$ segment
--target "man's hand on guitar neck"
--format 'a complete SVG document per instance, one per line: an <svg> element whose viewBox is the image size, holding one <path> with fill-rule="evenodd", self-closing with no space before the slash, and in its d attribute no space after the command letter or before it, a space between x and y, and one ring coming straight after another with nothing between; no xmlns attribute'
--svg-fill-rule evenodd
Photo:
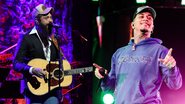
<svg viewBox="0 0 185 104"><path fill-rule="evenodd" d="M33 74L41 78L45 78L46 76L46 71L42 70L44 69L38 68L33 68L32 70L32 74Z"/></svg>

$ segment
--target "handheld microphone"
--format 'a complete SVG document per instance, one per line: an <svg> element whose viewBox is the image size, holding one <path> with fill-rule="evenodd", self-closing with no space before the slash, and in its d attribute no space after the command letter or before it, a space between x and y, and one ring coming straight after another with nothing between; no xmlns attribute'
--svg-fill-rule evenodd
<svg viewBox="0 0 185 104"><path fill-rule="evenodd" d="M103 68L100 68L99 71L99 73L103 76L107 75L105 73L105 69Z"/></svg>

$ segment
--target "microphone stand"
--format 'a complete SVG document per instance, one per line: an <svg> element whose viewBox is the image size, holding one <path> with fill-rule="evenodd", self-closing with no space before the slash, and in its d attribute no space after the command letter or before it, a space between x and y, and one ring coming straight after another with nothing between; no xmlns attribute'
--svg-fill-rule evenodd
<svg viewBox="0 0 185 104"><path fill-rule="evenodd" d="M58 52L57 51L58 57L58 63L59 61L58 69L59 67L58 76L58 86L61 87L60 82L61 84L61 78L60 80L61 76L61 72L64 70L63 65L63 59L66 59L65 56L64 56L62 51L60 47L59 46L59 40L60 36L56 36L58 35L58 29L63 27L59 26L54 25L56 26L54 26L53 24L53 28L55 28L55 30L56 30L52 40L53 40L53 42L56 47ZM60 100L62 99L61 97Z"/></svg>
<svg viewBox="0 0 185 104"><path fill-rule="evenodd" d="M59 65L59 71L58 75L59 73L58 78L58 83L59 87L61 87L60 84L61 78L60 80L61 76L61 72L63 71L63 61L62 61L64 57L62 52L59 46L59 36L57 36L58 34L58 28L59 28L61 27L56 27L54 26L56 30L55 39L56 37L57 41L58 45L57 43L58 49L58 55L59 61L58 59Z"/></svg>

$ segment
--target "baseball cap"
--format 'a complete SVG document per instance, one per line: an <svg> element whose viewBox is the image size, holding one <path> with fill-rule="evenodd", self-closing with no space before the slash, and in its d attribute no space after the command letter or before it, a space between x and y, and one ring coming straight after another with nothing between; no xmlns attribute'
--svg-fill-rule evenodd
<svg viewBox="0 0 185 104"><path fill-rule="evenodd" d="M157 18L156 17L156 12L152 7L148 6L140 6L142 7L138 7L133 16L133 21L134 19L135 18L137 14L144 12L150 12L152 15L153 19Z"/></svg>
<svg viewBox="0 0 185 104"><path fill-rule="evenodd" d="M40 14L43 15L45 15L51 12L51 13L55 10L51 7L47 7L43 4L40 4L34 8L32 12L32 17L35 18Z"/></svg>

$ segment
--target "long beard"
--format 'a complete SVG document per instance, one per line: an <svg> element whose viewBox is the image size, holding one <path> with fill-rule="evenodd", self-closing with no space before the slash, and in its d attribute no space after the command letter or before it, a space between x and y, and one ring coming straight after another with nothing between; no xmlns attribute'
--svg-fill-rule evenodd
<svg viewBox="0 0 185 104"><path fill-rule="evenodd" d="M49 45L48 41L49 39L50 34L51 36L52 30L52 25L50 24L48 24L48 29L47 26L42 24L43 23L39 23L39 25L37 25L37 27L38 33L45 47L47 47Z"/></svg>

